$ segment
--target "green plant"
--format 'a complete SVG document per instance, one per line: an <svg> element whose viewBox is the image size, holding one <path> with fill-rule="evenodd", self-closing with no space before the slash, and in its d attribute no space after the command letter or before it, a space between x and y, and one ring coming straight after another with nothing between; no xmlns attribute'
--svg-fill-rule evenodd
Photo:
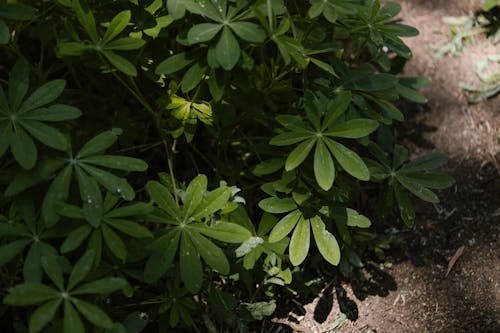
<svg viewBox="0 0 500 333"><path fill-rule="evenodd" d="M435 203L438 197L430 190L450 187L454 181L446 175L427 172L445 163L444 156L436 153L407 162L408 151L396 144L392 125L405 119L394 103L399 99L425 104L426 99L416 91L427 82L421 78L397 78L396 74L412 53L400 38L417 35L416 29L394 21L401 7L393 2L382 5L376 0L325 1L237 0L180 0L110 1L59 0L51 2L25 1L21 4L0 1L0 89L0 261L4 319L10 317L13 331L114 332L167 331L169 327L199 331L244 331L250 323L272 315L281 294L303 292L320 279L323 260L347 275L350 266L362 266L363 251L375 251L369 227L398 207L403 221L411 227L415 215L407 191L421 199ZM377 194L381 202L378 216L360 198Z"/></svg>

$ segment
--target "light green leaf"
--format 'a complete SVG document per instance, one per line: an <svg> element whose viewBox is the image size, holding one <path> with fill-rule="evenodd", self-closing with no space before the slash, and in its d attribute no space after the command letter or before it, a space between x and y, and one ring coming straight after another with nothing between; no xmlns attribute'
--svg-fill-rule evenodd
<svg viewBox="0 0 500 333"><path fill-rule="evenodd" d="M87 220L92 226L97 227L100 225L103 213L103 201L101 192L97 183L94 179L88 176L79 166L75 168L78 184L80 191L80 195L83 202L83 211L84 215Z"/></svg>
<svg viewBox="0 0 500 333"><path fill-rule="evenodd" d="M118 277L108 277L87 283L79 287L71 292L72 295L89 294L99 294L106 295L111 293L125 288L128 284L126 280L122 278Z"/></svg>
<svg viewBox="0 0 500 333"><path fill-rule="evenodd" d="M32 314L29 320L29 332L34 333L41 331L53 318L60 304L62 299L58 299L56 300L50 301L37 308Z"/></svg>
<svg viewBox="0 0 500 333"><path fill-rule="evenodd" d="M204 223L189 224L189 229L192 229L200 233L215 239L228 243L241 243L245 241L252 236L251 232L247 229L238 224L227 222L219 222L212 226L209 226Z"/></svg>
<svg viewBox="0 0 500 333"><path fill-rule="evenodd" d="M37 149L33 141L29 135L18 125L15 132L11 132L10 139L10 143L11 151L16 161L20 164L22 168L27 169L33 168L36 162L37 158Z"/></svg>
<svg viewBox="0 0 500 333"><path fill-rule="evenodd" d="M71 291L79 282L86 278L90 271L94 262L95 256L95 251L89 248L84 254L77 262L73 268L68 281L67 290Z"/></svg>
<svg viewBox="0 0 500 333"><path fill-rule="evenodd" d="M202 23L194 26L188 31L187 38L190 44L200 43L212 40L215 36L221 30L223 26L222 24L206 23Z"/></svg>
<svg viewBox="0 0 500 333"><path fill-rule="evenodd" d="M361 138L366 136L370 134L378 128L379 124L377 121L369 119L352 119L336 125L332 126L324 135L337 137L348 138Z"/></svg>
<svg viewBox="0 0 500 333"><path fill-rule="evenodd" d="M146 42L142 39L138 38L126 37L109 42L104 48L105 50L124 51L135 50L140 48L144 46Z"/></svg>
<svg viewBox="0 0 500 333"><path fill-rule="evenodd" d="M131 18L131 14L130 10L126 10L119 13L113 18L108 27L102 39L102 43L106 44L113 39L124 30L130 21Z"/></svg>
<svg viewBox="0 0 500 333"><path fill-rule="evenodd" d="M187 54L184 52L177 54L173 55L161 62L157 67L155 71L157 75L163 74L168 75L176 72L182 69L193 62L193 60L187 58Z"/></svg>
<svg viewBox="0 0 500 333"><path fill-rule="evenodd" d="M266 37L265 31L258 25L251 22L239 21L237 22L232 22L228 24L234 33L240 38L251 43L263 43Z"/></svg>
<svg viewBox="0 0 500 333"><path fill-rule="evenodd" d="M103 132L97 135L86 143L80 150L76 156L78 159L82 158L101 153L113 145L117 140L118 136L122 134L122 130L118 128L114 128L114 129Z"/></svg>
<svg viewBox="0 0 500 333"><path fill-rule="evenodd" d="M23 102L19 111L21 113L23 113L37 108L50 103L60 96L64 89L66 84L67 83L63 80L58 79L58 80L49 81L37 89Z"/></svg>
<svg viewBox="0 0 500 333"><path fill-rule="evenodd" d="M78 311L90 322L95 325L99 327L108 328L108 329L113 326L113 322L105 312L104 312L98 307L85 301L74 298L72 298L71 301L75 306Z"/></svg>
<svg viewBox="0 0 500 333"><path fill-rule="evenodd" d="M131 157L112 155L98 155L96 156L92 156L80 159L80 161L86 163L96 165L103 167L121 170L128 171L145 171L148 167L147 163L140 159Z"/></svg>
<svg viewBox="0 0 500 333"><path fill-rule="evenodd" d="M213 190L205 196L204 196L200 204L194 211L191 216L195 220L208 216L223 208L228 201L231 196L231 189L227 187L224 187Z"/></svg>
<svg viewBox="0 0 500 333"><path fill-rule="evenodd" d="M81 318L78 313L70 302L67 298L64 302L64 306L63 331L65 333L85 333L85 329Z"/></svg>
<svg viewBox="0 0 500 333"><path fill-rule="evenodd" d="M292 235L289 246L289 250L290 262L295 266L300 265L305 259L308 253L310 245L310 225L309 220L300 217L299 221Z"/></svg>
<svg viewBox="0 0 500 333"><path fill-rule="evenodd" d="M228 27L224 26L221 37L217 43L215 53L216 51L216 58L218 62L224 70L228 71L234 68L238 61L240 57L240 47L236 39Z"/></svg>
<svg viewBox="0 0 500 333"><path fill-rule="evenodd" d="M101 225L104 241L107 246L115 256L123 262L125 262L127 254L126 247L124 243L118 235L110 228L106 224Z"/></svg>
<svg viewBox="0 0 500 333"><path fill-rule="evenodd" d="M306 158L309 154L313 147L316 143L316 138L312 138L303 142L296 147L294 149L289 155L285 163L285 170L290 171L294 169L300 165Z"/></svg>
<svg viewBox="0 0 500 333"><path fill-rule="evenodd" d="M228 260L223 251L212 242L201 235L195 232L190 232L189 234L192 241L198 251L206 263L211 267L220 273L225 275L229 273L230 267Z"/></svg>
<svg viewBox="0 0 500 333"><path fill-rule="evenodd" d="M54 299L61 297L60 292L52 288L42 284L36 283L25 283L17 285L10 289L9 290L9 294L2 300L5 304L17 306L25 306L37 304Z"/></svg>
<svg viewBox="0 0 500 333"><path fill-rule="evenodd" d="M53 127L45 125L44 123L34 120L22 120L21 124L32 136L47 146L59 150L65 150L68 148L69 144L65 136L58 130Z"/></svg>
<svg viewBox="0 0 500 333"><path fill-rule="evenodd" d="M283 198L272 197L261 200L258 204L261 209L266 212L275 214L288 212L297 208L295 201L291 198Z"/></svg>
<svg viewBox="0 0 500 333"><path fill-rule="evenodd" d="M270 234L268 241L272 243L278 242L288 235L298 222L302 215L302 213L300 210L296 209L284 217L275 225Z"/></svg>
<svg viewBox="0 0 500 333"><path fill-rule="evenodd" d="M200 290L202 286L203 279L203 275L202 266L198 253L191 239L187 234L188 233L183 233L181 238L180 253L180 269L181 277L184 283L187 290L193 294L197 294Z"/></svg>
<svg viewBox="0 0 500 333"><path fill-rule="evenodd" d="M197 207L199 206L207 188L207 177L204 175L199 175L193 179L188 186L186 190L185 197L183 198L184 206L183 208L185 216L191 216Z"/></svg>
<svg viewBox="0 0 500 333"><path fill-rule="evenodd" d="M333 160L330 153L325 145L322 140L318 140L315 151L314 158L314 172L316 180L318 184L323 190L328 191L332 186L334 181L335 175L335 170Z"/></svg>
<svg viewBox="0 0 500 333"><path fill-rule="evenodd" d="M103 50L102 53L110 63L120 71L125 74L133 77L137 76L137 71L134 65L129 61L125 58L109 50Z"/></svg>
<svg viewBox="0 0 500 333"><path fill-rule="evenodd" d="M341 255L339 246L335 236L325 229L325 225L321 218L315 215L310 221L313 232L314 238L317 245L319 251L325 260L335 266L339 264Z"/></svg>
<svg viewBox="0 0 500 333"><path fill-rule="evenodd" d="M368 168L361 158L353 151L341 144L329 139L324 140L331 152L342 167L348 173L354 177L365 181L369 180L369 176L370 177Z"/></svg>
<svg viewBox="0 0 500 333"><path fill-rule="evenodd" d="M183 0L167 0L167 6L168 12L173 19L176 20L183 18L185 15L185 7L183 3Z"/></svg>

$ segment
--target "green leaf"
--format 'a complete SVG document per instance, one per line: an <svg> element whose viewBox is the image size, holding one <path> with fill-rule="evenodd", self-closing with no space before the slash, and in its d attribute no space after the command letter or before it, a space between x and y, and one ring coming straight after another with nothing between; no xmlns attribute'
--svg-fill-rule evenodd
<svg viewBox="0 0 500 333"><path fill-rule="evenodd" d="M329 139L324 140L331 152L342 167L348 173L354 177L361 180L368 181L370 176L368 168L361 158L353 151L341 144Z"/></svg>
<svg viewBox="0 0 500 333"><path fill-rule="evenodd" d="M22 104L19 112L22 113L32 110L50 103L59 97L63 91L65 87L66 83L64 80L59 79L57 80L49 81L34 91Z"/></svg>
<svg viewBox="0 0 500 333"><path fill-rule="evenodd" d="M377 121L369 119L352 119L339 124L335 125L330 128L328 132L324 133L324 135L337 137L348 138L361 138L366 136L370 134L378 128L379 124Z"/></svg>
<svg viewBox="0 0 500 333"><path fill-rule="evenodd" d="M109 42L104 48L105 50L124 51L135 50L140 48L144 46L146 42L142 39L138 38L126 37Z"/></svg>
<svg viewBox="0 0 500 333"><path fill-rule="evenodd" d="M296 209L284 217L275 225L270 234L268 241L271 243L279 242L281 240L290 233L291 230L293 229L300 219L302 215L302 213L300 210Z"/></svg>
<svg viewBox="0 0 500 333"><path fill-rule="evenodd" d="M240 57L240 47L236 39L228 27L224 26L221 37L217 43L215 51L217 60L224 70L228 71L232 69L237 63Z"/></svg>
<svg viewBox="0 0 500 333"><path fill-rule="evenodd" d="M29 87L29 76L30 72L29 65L25 60L18 60L14 66L10 74L8 85L8 91L9 99L11 110L17 110L26 95Z"/></svg>
<svg viewBox="0 0 500 333"><path fill-rule="evenodd" d="M49 187L45 195L42 206L42 218L44 223L47 227L51 227L55 225L59 220L59 215L57 211L57 204L64 201L68 198L72 174L72 170L73 170L71 166L67 166L60 172L52 182Z"/></svg>
<svg viewBox="0 0 500 333"><path fill-rule="evenodd" d="M8 122L0 122L0 158L4 155L8 148L10 144L10 139L12 131L12 127L10 123Z"/></svg>
<svg viewBox="0 0 500 333"><path fill-rule="evenodd" d="M25 283L14 286L13 288L9 289L9 294L2 300L5 304L17 306L25 306L37 304L53 299L61 297L60 292L52 288L42 284L36 283Z"/></svg>
<svg viewBox="0 0 500 333"><path fill-rule="evenodd" d="M129 201L134 199L135 195L135 192L128 182L123 178L118 177L113 174L98 168L92 167L92 166L81 163L80 167L88 173L94 179L109 191L115 194L120 196L124 199Z"/></svg>
<svg viewBox="0 0 500 333"><path fill-rule="evenodd" d="M310 245L310 225L309 220L302 217L300 217L299 221L292 235L289 246L289 250L290 262L295 266L300 265L305 259L308 253Z"/></svg>
<svg viewBox="0 0 500 333"><path fill-rule="evenodd" d="M212 226L209 226L203 223L190 224L188 228L195 230L195 231L215 239L228 243L241 243L245 241L252 236L251 232L249 230L238 224L227 222L219 222Z"/></svg>
<svg viewBox="0 0 500 333"><path fill-rule="evenodd" d="M86 278L92 268L94 261L96 252L92 249L88 249L84 254L77 262L73 268L68 281L67 290L71 291L79 282Z"/></svg>
<svg viewBox="0 0 500 333"><path fill-rule="evenodd" d="M59 262L55 256L43 256L41 259L41 263L44 270L53 283L54 283L59 290L64 290L63 272Z"/></svg>
<svg viewBox="0 0 500 333"><path fill-rule="evenodd" d="M456 181L450 176L446 174L440 173L405 173L398 176L401 178L403 178L407 181L416 183L428 188L433 189L445 189L451 187Z"/></svg>
<svg viewBox="0 0 500 333"><path fill-rule="evenodd" d="M182 69L193 62L193 60L187 58L187 53L183 52L178 54L173 55L161 62L157 67L155 71L157 75L163 74L168 75L176 72Z"/></svg>
<svg viewBox="0 0 500 333"><path fill-rule="evenodd" d="M0 267L1 267L12 260L15 257L30 243L30 240L17 240L10 243L0 246Z"/></svg>
<svg viewBox="0 0 500 333"><path fill-rule="evenodd" d="M214 69L211 69L211 70L207 83L210 92L215 101L220 101L224 95L226 83L226 78L222 75L216 73L218 72Z"/></svg>
<svg viewBox="0 0 500 333"><path fill-rule="evenodd" d="M0 18L8 20L21 20L19 21L31 20L36 18L37 10L30 6L22 4L10 3L0 3Z"/></svg>
<svg viewBox="0 0 500 333"><path fill-rule="evenodd" d="M133 77L137 76L137 71L134 65L129 61L125 58L119 55L112 51L108 50L103 50L102 53L110 63L120 71L125 74Z"/></svg>
<svg viewBox="0 0 500 333"><path fill-rule="evenodd" d="M81 318L78 313L70 302L67 298L64 302L64 306L63 331L65 333L85 333L85 329Z"/></svg>
<svg viewBox="0 0 500 333"><path fill-rule="evenodd" d="M11 132L10 139L10 143L11 151L16 161L20 164L22 168L27 169L33 168L36 162L37 158L37 149L33 141L29 135L18 125L15 132Z"/></svg>
<svg viewBox="0 0 500 333"><path fill-rule="evenodd" d="M106 44L113 39L124 30L130 21L131 18L131 14L130 10L126 10L119 13L113 18L108 27L102 39L102 43Z"/></svg>
<svg viewBox="0 0 500 333"><path fill-rule="evenodd" d="M159 239L154 242L161 245L153 253L146 263L144 271L144 278L147 283L151 283L156 281L162 277L172 263L178 248L181 233L179 229L175 229L170 231Z"/></svg>
<svg viewBox="0 0 500 333"><path fill-rule="evenodd" d="M364 75L360 76L355 79L347 84L345 84L345 88L349 89L365 91L376 91L390 89L395 87L399 80L392 74L380 73L382 74Z"/></svg>
<svg viewBox="0 0 500 333"><path fill-rule="evenodd" d="M84 0L72 0L72 8L76 11L77 17L80 23L88 34L94 43L97 43L99 38L97 32L95 21L92 13L89 7Z"/></svg>
<svg viewBox="0 0 500 333"><path fill-rule="evenodd" d="M402 164L408 160L408 150L406 147L396 144L393 151L393 156L392 169L398 169Z"/></svg>
<svg viewBox="0 0 500 333"><path fill-rule="evenodd" d="M427 188L420 184L409 181L406 177L396 174L396 178L399 182L402 185L413 194L419 198L425 201L433 203L438 203L439 199L436 194Z"/></svg>
<svg viewBox="0 0 500 333"><path fill-rule="evenodd" d="M409 228L413 227L414 222L415 218L415 211L412 203L410 199L398 184L394 184L393 189L394 187L394 192L395 196L399 209L401 218L407 227Z"/></svg>
<svg viewBox="0 0 500 333"><path fill-rule="evenodd" d="M138 202L133 204L125 206L120 207L106 213L105 216L107 218L127 217L132 216L143 216L152 212L153 208L149 205L142 202Z"/></svg>
<svg viewBox="0 0 500 333"><path fill-rule="evenodd" d="M63 254L71 251L77 248L82 244L84 240L88 238L91 231L92 231L92 226L86 224L74 230L67 235L63 243L61 244L60 251Z"/></svg>
<svg viewBox="0 0 500 333"><path fill-rule="evenodd" d="M80 150L76 156L79 159L104 152L106 150L114 144L117 140L118 136L122 134L122 130L118 128L114 128L114 129L103 132L99 134L87 142Z"/></svg>
<svg viewBox="0 0 500 333"><path fill-rule="evenodd" d="M303 142L296 147L292 151L287 158L285 164L285 171L291 171L297 167L306 159L313 147L316 143L316 138L312 138Z"/></svg>
<svg viewBox="0 0 500 333"><path fill-rule="evenodd" d="M79 56L83 55L86 51L94 50L93 46L79 42L61 42L57 44L57 48L56 50L58 58L59 57L72 56Z"/></svg>
<svg viewBox="0 0 500 333"><path fill-rule="evenodd" d="M52 320L55 315L58 308L61 302L61 298L56 300L50 301L37 308L30 317L29 322L29 332L35 333L40 331Z"/></svg>
<svg viewBox="0 0 500 333"><path fill-rule="evenodd" d="M72 295L89 294L99 294L106 295L111 293L125 288L128 284L126 280L122 278L118 277L106 277L101 279L87 283L77 288L71 292Z"/></svg>
<svg viewBox="0 0 500 333"><path fill-rule="evenodd" d="M206 263L211 267L220 273L225 275L229 273L230 267L228 260L223 251L212 242L201 235L195 232L190 232L189 234L191 239L197 250Z"/></svg>
<svg viewBox="0 0 500 333"><path fill-rule="evenodd" d="M335 170L333 160L330 153L325 145L322 140L318 140L315 151L314 158L314 172L315 178L318 184L323 190L328 191L332 186L334 181L335 175Z"/></svg>
<svg viewBox="0 0 500 333"><path fill-rule="evenodd" d="M174 218L179 216L179 213L177 209L177 206L170 192L167 187L156 181L147 181L146 188L152 200L164 211Z"/></svg>
<svg viewBox="0 0 500 333"><path fill-rule="evenodd" d="M220 12L214 7L213 2L206 0L182 0L183 4L186 8L186 9L195 14L205 16L216 22L223 23L223 18Z"/></svg>
<svg viewBox="0 0 500 333"><path fill-rule="evenodd" d="M275 214L288 212L297 208L295 201L291 198L283 198L272 197L261 200L258 204L261 209L266 212Z"/></svg>
<svg viewBox="0 0 500 333"><path fill-rule="evenodd" d="M0 45L4 45L9 43L10 37L10 32L9 28L2 19L1 21L0 19Z"/></svg>
<svg viewBox="0 0 500 333"><path fill-rule="evenodd" d="M127 254L126 247L124 243L118 235L111 229L106 225L104 224L101 226L103 235L104 241L107 246L115 256L123 262L125 262Z"/></svg>
<svg viewBox="0 0 500 333"><path fill-rule="evenodd" d="M419 171L425 171L434 169L442 166L447 163L447 158L445 154L437 152L435 152L420 157L410 162L401 168L398 172L403 173L411 173Z"/></svg>
<svg viewBox="0 0 500 333"><path fill-rule="evenodd" d="M168 12L173 19L176 20L183 18L185 15L185 7L183 3L183 0L167 0L167 6Z"/></svg>
<svg viewBox="0 0 500 333"><path fill-rule="evenodd" d="M186 93L190 91L196 87L200 83L204 76L206 71L206 67L202 67L199 62L197 62L191 66L186 72L183 77L181 83L181 88L183 93Z"/></svg>
<svg viewBox="0 0 500 333"><path fill-rule="evenodd" d="M226 203L227 203L231 196L231 189L227 187L221 187L210 192L210 193L203 197L202 201L194 211L191 216L193 219L197 220L210 215L214 213L223 208Z"/></svg>
<svg viewBox="0 0 500 333"><path fill-rule="evenodd" d="M81 111L77 108L72 106L60 104L56 104L50 106L46 108L40 108L25 112L22 116L24 120L25 119L54 122L58 121L62 121L75 119L81 116Z"/></svg>
<svg viewBox="0 0 500 333"><path fill-rule="evenodd" d="M204 175L199 175L193 179L188 186L186 190L185 197L183 198L184 206L184 212L185 216L191 216L197 207L199 206L202 199L207 188L207 177Z"/></svg>
<svg viewBox="0 0 500 333"><path fill-rule="evenodd" d="M350 208L340 207L334 207L331 212L334 219L337 220L343 224L352 227L367 228L371 225L371 221L365 216L359 213L355 210Z"/></svg>
<svg viewBox="0 0 500 333"><path fill-rule="evenodd" d="M83 211L84 215L87 220L92 226L97 227L100 225L103 213L103 201L101 192L97 183L94 179L88 176L79 166L75 168L78 184L80 191L80 195L83 202Z"/></svg>
<svg viewBox="0 0 500 333"><path fill-rule="evenodd" d="M228 24L232 31L240 38L251 43L263 43L266 37L265 31L258 25L254 23L248 22L241 21L237 22L232 22Z"/></svg>
<svg viewBox="0 0 500 333"><path fill-rule="evenodd" d="M331 65L320 60L316 59L312 57L308 57L311 62L312 63L326 72L336 77L338 77L333 68Z"/></svg>
<svg viewBox="0 0 500 333"><path fill-rule="evenodd" d="M183 233L181 238L180 253L180 269L181 277L184 283L187 290L193 294L197 294L200 290L202 286L203 278L203 274L201 262L197 251L190 237L185 233Z"/></svg>
<svg viewBox="0 0 500 333"><path fill-rule="evenodd" d="M105 219L106 223L110 226L126 234L135 238L149 238L147 237L153 238L153 234L149 230L149 229L134 222L126 220L120 219Z"/></svg>
<svg viewBox="0 0 500 333"><path fill-rule="evenodd" d="M326 230L325 225L321 218L316 216L312 218L311 217L310 221L313 232L314 238L317 245L319 251L325 260L335 266L339 264L341 255L339 246L337 241L335 237L331 233Z"/></svg>
<svg viewBox="0 0 500 333"><path fill-rule="evenodd" d="M223 26L222 24L206 23L202 23L194 26L188 31L187 38L190 44L200 43L212 40L215 36L221 30Z"/></svg>
<svg viewBox="0 0 500 333"><path fill-rule="evenodd" d="M32 136L47 146L59 150L65 150L68 148L69 144L65 136L58 130L41 122L34 120L24 120L20 123Z"/></svg>
<svg viewBox="0 0 500 333"><path fill-rule="evenodd" d="M268 175L278 171L279 170L284 167L285 161L283 158L271 158L260 163L253 169L252 173L255 175L259 176Z"/></svg>
<svg viewBox="0 0 500 333"><path fill-rule="evenodd" d="M99 327L108 328L108 329L113 326L113 322L105 312L104 312L98 307L85 301L74 298L72 298L71 301L75 306L78 311L90 322L95 325Z"/></svg>
<svg viewBox="0 0 500 333"><path fill-rule="evenodd" d="M306 131L305 129L301 131L295 131L282 133L272 138L269 143L272 145L281 146L286 146L290 145L309 139L314 138L315 134L312 132Z"/></svg>
<svg viewBox="0 0 500 333"><path fill-rule="evenodd" d="M407 87L400 84L396 85L396 90L398 94L408 100L416 103L420 103L422 104L427 103L428 99L419 93L417 91Z"/></svg>

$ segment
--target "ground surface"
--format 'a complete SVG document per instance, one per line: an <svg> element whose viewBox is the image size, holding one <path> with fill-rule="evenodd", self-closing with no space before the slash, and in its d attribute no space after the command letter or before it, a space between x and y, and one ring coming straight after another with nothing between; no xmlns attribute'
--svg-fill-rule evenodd
<svg viewBox="0 0 500 333"><path fill-rule="evenodd" d="M405 40L415 55L405 68L404 76L426 76L433 82L422 91L429 99L428 105L420 108L414 107L406 111L409 120L401 132L404 141L415 155L435 150L447 153L451 157L446 170L458 180L454 187L440 194L441 202L436 205L421 204L417 207L418 219L414 232L405 234L405 245L396 257L403 258L390 266L378 263L366 266L363 273L366 279L362 284L331 285L312 303L303 305L302 314L290 313L289 319L277 319L298 332L432 332L500 332L500 190L499 163L500 96L474 106L467 103L468 94L458 87L459 82L478 83L474 70L476 62L488 54L500 54L500 45L491 45L481 38L466 48L461 56L435 59L429 46L446 39L448 27L441 22L441 17L468 15L481 8L479 1L404 0L400 17L404 23L417 27L420 31L420 36ZM463 254L459 257L448 276L446 272L449 261L463 245Z"/></svg>

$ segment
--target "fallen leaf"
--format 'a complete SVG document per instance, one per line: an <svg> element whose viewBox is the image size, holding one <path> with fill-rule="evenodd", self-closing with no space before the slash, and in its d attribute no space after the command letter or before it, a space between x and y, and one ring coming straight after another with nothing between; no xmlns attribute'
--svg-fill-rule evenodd
<svg viewBox="0 0 500 333"><path fill-rule="evenodd" d="M445 277L447 277L456 262L460 257L462 255L465 248L464 244L463 246L459 247L453 256L450 260L448 264L448 268Z"/></svg>

